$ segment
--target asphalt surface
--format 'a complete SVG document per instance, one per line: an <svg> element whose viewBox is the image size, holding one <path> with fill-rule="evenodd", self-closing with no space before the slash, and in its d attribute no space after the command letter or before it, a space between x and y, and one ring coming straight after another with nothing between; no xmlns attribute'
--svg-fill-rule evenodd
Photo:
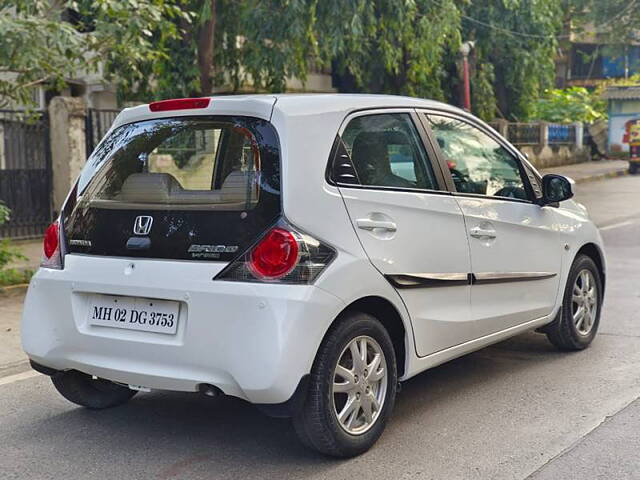
<svg viewBox="0 0 640 480"><path fill-rule="evenodd" d="M640 478L640 400L640 261L640 177L625 177L578 185L578 200L586 204L602 229L608 253L609 274L599 336L590 348L580 353L561 353L552 348L543 335L528 333L466 356L421 374L403 385L394 414L383 437L371 451L355 459L338 461L317 455L301 447L288 420L268 418L244 402L230 398L209 399L199 395L162 392L141 393L125 406L105 411L88 411L69 404L56 393L47 378L27 372L0 377L0 478L17 479L267 479L328 478L399 479L527 479Z"/></svg>

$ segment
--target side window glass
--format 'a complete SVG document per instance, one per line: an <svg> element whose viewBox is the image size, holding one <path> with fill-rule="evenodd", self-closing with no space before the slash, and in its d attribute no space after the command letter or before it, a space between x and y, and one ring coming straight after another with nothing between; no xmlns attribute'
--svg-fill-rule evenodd
<svg viewBox="0 0 640 480"><path fill-rule="evenodd" d="M526 184L522 176L518 160L491 137L479 129L463 121L439 115L426 115L429 125L444 156L458 192L528 200Z"/></svg>
<svg viewBox="0 0 640 480"><path fill-rule="evenodd" d="M342 135L342 144L355 170L357 178L362 185L374 186L438 190L437 182L418 133L409 114L400 113L398 114L378 114L356 117L348 125Z"/></svg>

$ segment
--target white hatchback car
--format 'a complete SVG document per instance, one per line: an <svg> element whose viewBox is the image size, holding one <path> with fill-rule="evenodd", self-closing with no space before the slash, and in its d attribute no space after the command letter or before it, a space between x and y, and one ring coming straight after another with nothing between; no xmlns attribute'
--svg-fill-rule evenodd
<svg viewBox="0 0 640 480"><path fill-rule="evenodd" d="M379 438L394 405L398 382L451 359L531 329L543 331L559 348L573 350L587 347L597 332L605 284L605 262L600 235L582 206L571 200L572 185L564 176L540 175L516 149L472 114L437 102L403 97L362 95L262 95L161 101L124 110L86 164L58 219L46 232L44 262L32 281L26 299L22 329L23 345L35 369L51 376L56 389L70 401L94 409L122 404L140 390L163 389L240 397L274 416L290 416L304 444L333 456L353 456L367 450Z"/></svg>

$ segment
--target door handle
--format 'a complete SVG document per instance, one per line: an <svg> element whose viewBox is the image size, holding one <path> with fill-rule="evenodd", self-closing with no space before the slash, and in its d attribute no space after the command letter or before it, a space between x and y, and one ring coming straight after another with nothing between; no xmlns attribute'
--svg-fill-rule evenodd
<svg viewBox="0 0 640 480"><path fill-rule="evenodd" d="M361 229L371 231L375 229L379 229L384 230L390 232L394 232L398 229L395 223L391 221L375 220L368 218L364 218L362 219L357 219L356 222L357 227Z"/></svg>
<svg viewBox="0 0 640 480"><path fill-rule="evenodd" d="M496 231L494 230L484 229L479 227L475 227L470 230L470 235L475 238L487 238L492 239L496 238Z"/></svg>

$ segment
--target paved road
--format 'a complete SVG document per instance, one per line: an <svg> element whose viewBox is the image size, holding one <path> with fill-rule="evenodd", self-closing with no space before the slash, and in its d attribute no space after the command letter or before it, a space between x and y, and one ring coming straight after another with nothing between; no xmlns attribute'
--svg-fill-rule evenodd
<svg viewBox="0 0 640 480"><path fill-rule="evenodd" d="M608 289L599 338L587 351L569 354L556 352L541 334L526 334L443 365L406 382L397 402L396 412L379 444L368 453L356 459L339 461L323 458L301 448L288 421L267 418L243 402L228 398L210 399L198 395L160 392L140 394L126 406L97 413L74 407L57 396L46 377L25 375L0 377L0 478L184 479L330 479L353 478L380 479L503 479L640 478L640 407L640 379L640 256L638 249L640 234L640 176L578 185L578 199L590 207L607 243L609 264Z"/></svg>

